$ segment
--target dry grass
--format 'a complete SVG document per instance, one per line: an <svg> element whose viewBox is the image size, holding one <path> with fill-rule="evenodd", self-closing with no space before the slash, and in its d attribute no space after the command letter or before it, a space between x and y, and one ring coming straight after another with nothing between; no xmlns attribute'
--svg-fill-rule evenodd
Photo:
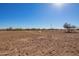
<svg viewBox="0 0 79 59"><path fill-rule="evenodd" d="M51 31L41 31L43 32L35 31L0 31L0 55L4 56L4 55L8 56L6 55L11 56L27 56L25 55L34 56L54 56L52 55L56 56L60 56L64 55L62 56L66 55L68 56L72 55L71 56L75 55L78 56L79 54L79 33L67 33L60 31L55 30Z"/></svg>

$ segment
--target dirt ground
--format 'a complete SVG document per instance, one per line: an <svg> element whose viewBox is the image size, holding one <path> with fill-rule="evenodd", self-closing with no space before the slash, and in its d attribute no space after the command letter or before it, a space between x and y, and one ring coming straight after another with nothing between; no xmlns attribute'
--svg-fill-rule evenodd
<svg viewBox="0 0 79 59"><path fill-rule="evenodd" d="M79 56L79 33L66 33L62 31L55 30L51 31L47 30L49 31L0 31L0 56Z"/></svg>

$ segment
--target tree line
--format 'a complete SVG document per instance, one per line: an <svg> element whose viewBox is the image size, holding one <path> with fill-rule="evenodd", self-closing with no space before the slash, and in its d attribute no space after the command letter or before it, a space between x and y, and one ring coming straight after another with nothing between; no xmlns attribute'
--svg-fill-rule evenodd
<svg viewBox="0 0 79 59"><path fill-rule="evenodd" d="M18 31L31 30L53 30L54 28L49 29L45 29L35 28L27 29L29 28L25 29L21 28L17 28L13 29L12 27L8 27L10 28L2 29L0 30L9 31ZM77 27L74 25L68 24L70 23L65 23L63 26L65 30L65 32L69 33L74 32L75 32L75 31Z"/></svg>

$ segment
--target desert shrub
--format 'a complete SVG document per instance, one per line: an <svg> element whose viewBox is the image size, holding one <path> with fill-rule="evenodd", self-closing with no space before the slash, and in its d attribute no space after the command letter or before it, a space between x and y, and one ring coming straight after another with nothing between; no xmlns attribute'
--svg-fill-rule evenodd
<svg viewBox="0 0 79 59"><path fill-rule="evenodd" d="M20 28L16 28L12 30L15 31L23 31L27 29Z"/></svg>
<svg viewBox="0 0 79 59"><path fill-rule="evenodd" d="M12 30L12 27L10 27L6 29L4 29L8 31Z"/></svg>
<svg viewBox="0 0 79 59"><path fill-rule="evenodd" d="M26 30L21 28L16 28L14 29L11 27L8 28L4 30L7 31L19 31Z"/></svg>
<svg viewBox="0 0 79 59"><path fill-rule="evenodd" d="M79 29L79 28L77 29L78 31Z"/></svg>

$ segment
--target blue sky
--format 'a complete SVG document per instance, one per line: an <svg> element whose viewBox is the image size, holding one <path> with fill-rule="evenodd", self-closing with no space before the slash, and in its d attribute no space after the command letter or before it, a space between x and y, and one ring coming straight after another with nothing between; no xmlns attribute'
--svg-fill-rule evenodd
<svg viewBox="0 0 79 59"><path fill-rule="evenodd" d="M27 28L48 28L52 27L50 26L51 24L53 28L62 28L64 23L67 22L77 26L79 26L79 4L75 3L77 4L62 4L62 8L61 6L57 6L52 3L38 3L40 4L36 3L15 3L17 4L13 3L0 3L0 28L12 27L16 28L16 27L20 28L18 27Z"/></svg>

